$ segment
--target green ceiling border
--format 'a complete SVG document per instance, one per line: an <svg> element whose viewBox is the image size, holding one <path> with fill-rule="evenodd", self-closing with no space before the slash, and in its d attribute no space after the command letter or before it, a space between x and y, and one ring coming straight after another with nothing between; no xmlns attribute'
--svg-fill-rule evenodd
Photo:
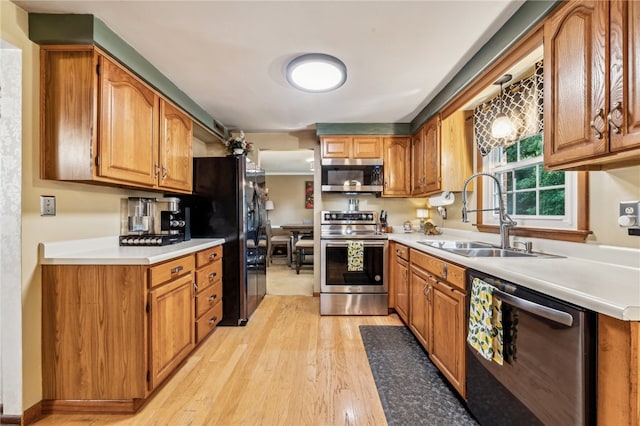
<svg viewBox="0 0 640 426"><path fill-rule="evenodd" d="M316 123L316 136L329 135L410 135L410 123Z"/></svg>
<svg viewBox="0 0 640 426"><path fill-rule="evenodd" d="M29 38L34 42L42 45L51 44L92 44L100 47L149 84L183 109L202 125L223 139L228 138L229 132L224 125L217 121L166 77L154 66L121 38L107 27L101 20L92 15L86 14L49 14L29 13Z"/></svg>
<svg viewBox="0 0 640 426"><path fill-rule="evenodd" d="M411 134L415 131L450 102L492 64L503 55L520 39L525 35L539 22L562 2L558 0L527 0L498 31L463 67L452 79L426 106L411 122Z"/></svg>

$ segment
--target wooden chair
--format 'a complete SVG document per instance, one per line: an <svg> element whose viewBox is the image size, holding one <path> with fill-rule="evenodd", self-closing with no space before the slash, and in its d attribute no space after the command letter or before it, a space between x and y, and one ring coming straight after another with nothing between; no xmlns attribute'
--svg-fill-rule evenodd
<svg viewBox="0 0 640 426"><path fill-rule="evenodd" d="M273 235L271 226L268 220L266 225L267 245L267 265L272 264L273 256L274 251L279 247L284 247L286 252L287 266L291 266L291 241L289 236L281 235Z"/></svg>
<svg viewBox="0 0 640 426"><path fill-rule="evenodd" d="M313 254L314 246L314 240L312 239L302 238L295 243L296 258L296 274L299 274L301 268L304 264L313 267L313 263L304 263L305 256Z"/></svg>

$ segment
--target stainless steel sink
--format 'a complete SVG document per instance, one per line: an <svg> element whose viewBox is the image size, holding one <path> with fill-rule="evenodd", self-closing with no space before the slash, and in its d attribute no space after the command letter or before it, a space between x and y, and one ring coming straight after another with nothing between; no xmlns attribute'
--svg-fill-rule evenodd
<svg viewBox="0 0 640 426"><path fill-rule="evenodd" d="M417 242L421 244L453 253L468 257L499 258L559 258L564 256L535 252L525 252L512 249L502 249L488 243L473 241L437 240L426 240Z"/></svg>
<svg viewBox="0 0 640 426"><path fill-rule="evenodd" d="M464 241L446 240L426 240L422 241L418 241L418 243L436 248L445 250L460 249L492 248L494 248L494 246L488 243L471 241L473 242Z"/></svg>
<svg viewBox="0 0 640 426"><path fill-rule="evenodd" d="M527 253L513 250L509 249L491 248L472 248L470 249L445 249L445 250L458 254L469 257L537 257L536 253Z"/></svg>

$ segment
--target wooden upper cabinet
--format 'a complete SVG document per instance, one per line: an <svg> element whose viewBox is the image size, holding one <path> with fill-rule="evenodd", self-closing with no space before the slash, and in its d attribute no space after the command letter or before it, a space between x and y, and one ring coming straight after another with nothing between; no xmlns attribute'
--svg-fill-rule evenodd
<svg viewBox="0 0 640 426"><path fill-rule="evenodd" d="M434 117L425 124L424 129L425 157L425 172L424 191L426 195L440 190L441 175L440 170L440 121L439 117Z"/></svg>
<svg viewBox="0 0 640 426"><path fill-rule="evenodd" d="M389 137L383 137L383 160L384 166L383 170L384 178L384 187L382 196L405 197L411 195L411 138L402 136L393 136Z"/></svg>
<svg viewBox="0 0 640 426"><path fill-rule="evenodd" d="M439 190L457 192L462 191L465 180L473 174L473 111L459 110L441 120L440 133L440 186ZM471 182L468 187L468 191L474 189Z"/></svg>
<svg viewBox="0 0 640 426"><path fill-rule="evenodd" d="M414 196L425 195L425 183L426 179L425 175L426 161L426 151L424 133L424 125L412 136L411 149L411 194Z"/></svg>
<svg viewBox="0 0 640 426"><path fill-rule="evenodd" d="M41 175L44 179L65 180L98 183L136 188L191 193L192 134L192 123L186 114L161 98L156 91L93 46L48 46L41 46Z"/></svg>
<svg viewBox="0 0 640 426"><path fill-rule="evenodd" d="M546 168L572 170L594 170L640 164L640 102L637 90L640 68L639 6L634 2L572 1L561 8L544 24L544 107L545 115L544 138L544 160Z"/></svg>
<svg viewBox="0 0 640 426"><path fill-rule="evenodd" d="M180 191L190 192L192 187L193 166L192 155L192 141L193 121L184 113L166 100L160 99L160 149L159 153L160 175L159 185L164 188Z"/></svg>
<svg viewBox="0 0 640 426"><path fill-rule="evenodd" d="M376 158L382 158L382 146L381 137L377 136L353 136L342 135L338 136L321 136L322 158L363 158L367 159Z"/></svg>
<svg viewBox="0 0 640 426"><path fill-rule="evenodd" d="M152 187L157 184L158 170L157 154L158 150L158 95L131 74L105 57L100 57L100 83L102 96L100 103L99 175L105 177Z"/></svg>
<svg viewBox="0 0 640 426"><path fill-rule="evenodd" d="M424 196L436 192L440 189L440 142L439 117L435 116L424 124L419 131L414 134L412 141L412 196Z"/></svg>

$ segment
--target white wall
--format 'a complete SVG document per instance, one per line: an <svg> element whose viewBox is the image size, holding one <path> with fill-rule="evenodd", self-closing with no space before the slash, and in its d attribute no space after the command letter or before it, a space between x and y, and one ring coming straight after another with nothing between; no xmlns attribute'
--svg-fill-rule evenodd
<svg viewBox="0 0 640 426"><path fill-rule="evenodd" d="M15 249L20 246L21 212L21 181L22 137L21 133L22 111L22 51L0 38L0 180L2 187L0 198L0 375L0 402L3 406L3 415L18 416L22 414L22 338L21 251Z"/></svg>

